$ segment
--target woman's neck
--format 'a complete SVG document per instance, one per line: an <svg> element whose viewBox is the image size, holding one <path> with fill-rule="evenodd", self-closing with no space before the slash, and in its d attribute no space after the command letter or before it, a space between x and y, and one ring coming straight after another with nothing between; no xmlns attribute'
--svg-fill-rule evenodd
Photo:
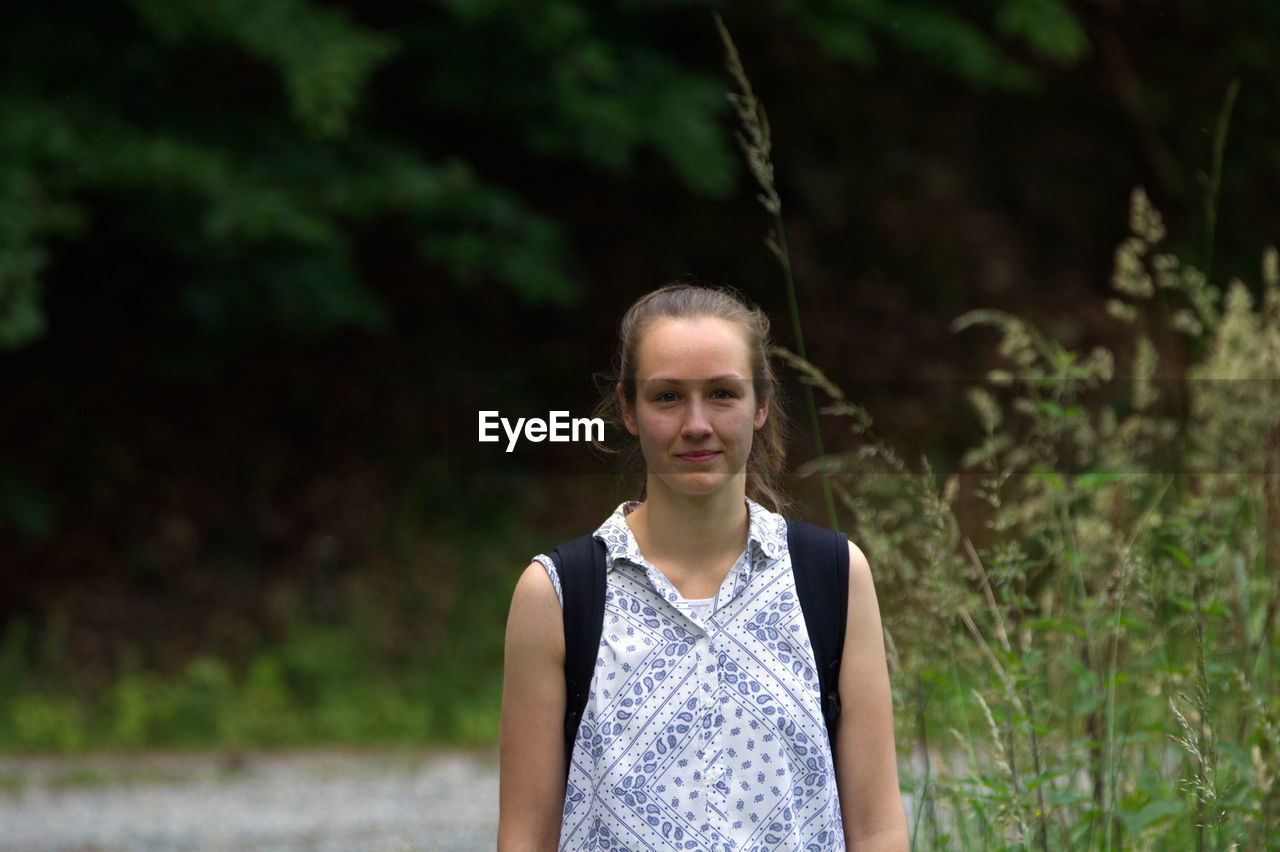
<svg viewBox="0 0 1280 852"><path fill-rule="evenodd" d="M672 495L660 486L656 488L650 483L645 501L628 515L627 519L641 552L647 560L663 571L682 593L688 595L683 582L692 581L695 589L704 589L708 581L717 588L732 563L746 546L749 526L749 514L742 489L727 488L710 495L694 497Z"/></svg>

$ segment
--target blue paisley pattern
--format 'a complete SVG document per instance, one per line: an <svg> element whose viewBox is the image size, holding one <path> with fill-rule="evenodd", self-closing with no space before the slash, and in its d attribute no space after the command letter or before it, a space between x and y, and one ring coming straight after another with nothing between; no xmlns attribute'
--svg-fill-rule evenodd
<svg viewBox="0 0 1280 852"><path fill-rule="evenodd" d="M841 850L845 848L833 766L821 710L813 652L795 592L783 518L749 500L749 544L723 582L708 618L699 617L661 572L645 561L624 518L638 503L622 504L594 534L607 545L609 560L604 626L595 673L573 752L563 813L560 850ZM538 555L560 596L559 578L550 558Z"/></svg>

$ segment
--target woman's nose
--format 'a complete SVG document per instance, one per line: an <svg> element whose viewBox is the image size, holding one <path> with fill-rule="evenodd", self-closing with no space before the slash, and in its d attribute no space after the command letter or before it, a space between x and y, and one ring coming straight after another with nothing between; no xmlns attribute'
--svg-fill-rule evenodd
<svg viewBox="0 0 1280 852"><path fill-rule="evenodd" d="M702 402L693 399L687 407L682 432L686 436L701 436L710 433L710 426Z"/></svg>

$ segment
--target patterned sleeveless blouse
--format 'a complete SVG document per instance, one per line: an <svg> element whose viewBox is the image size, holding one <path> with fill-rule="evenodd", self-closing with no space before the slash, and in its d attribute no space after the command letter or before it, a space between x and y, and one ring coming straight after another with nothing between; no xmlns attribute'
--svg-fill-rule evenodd
<svg viewBox="0 0 1280 852"><path fill-rule="evenodd" d="M593 535L606 544L609 562L604 623L594 677L571 759L559 847L566 852L585 850L843 850L845 846L830 747L821 711L815 661L793 581L784 518L747 499L750 517L747 549L728 572L706 617L682 598L665 576L644 559L625 519L636 503L622 504ZM558 574L549 556L534 557L544 565L562 599Z"/></svg>

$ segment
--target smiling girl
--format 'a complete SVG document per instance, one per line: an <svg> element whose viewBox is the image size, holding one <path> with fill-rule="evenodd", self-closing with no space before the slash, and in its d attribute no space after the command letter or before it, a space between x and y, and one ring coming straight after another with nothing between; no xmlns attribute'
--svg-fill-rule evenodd
<svg viewBox="0 0 1280 852"><path fill-rule="evenodd" d="M605 622L587 702L565 772L565 642L560 575L553 560L541 554L527 567L515 589L508 623L500 753L500 850L671 849L692 850L907 849L908 838L897 778L889 681L874 586L864 554L850 542L848 612L838 688L842 708L833 744L825 726L813 652L799 608L778 481L784 458L782 417L768 355L768 319L729 290L681 284L655 290L633 304L620 324L619 373L607 405L639 444L646 466L641 501L622 504L594 533L607 551Z"/></svg>

